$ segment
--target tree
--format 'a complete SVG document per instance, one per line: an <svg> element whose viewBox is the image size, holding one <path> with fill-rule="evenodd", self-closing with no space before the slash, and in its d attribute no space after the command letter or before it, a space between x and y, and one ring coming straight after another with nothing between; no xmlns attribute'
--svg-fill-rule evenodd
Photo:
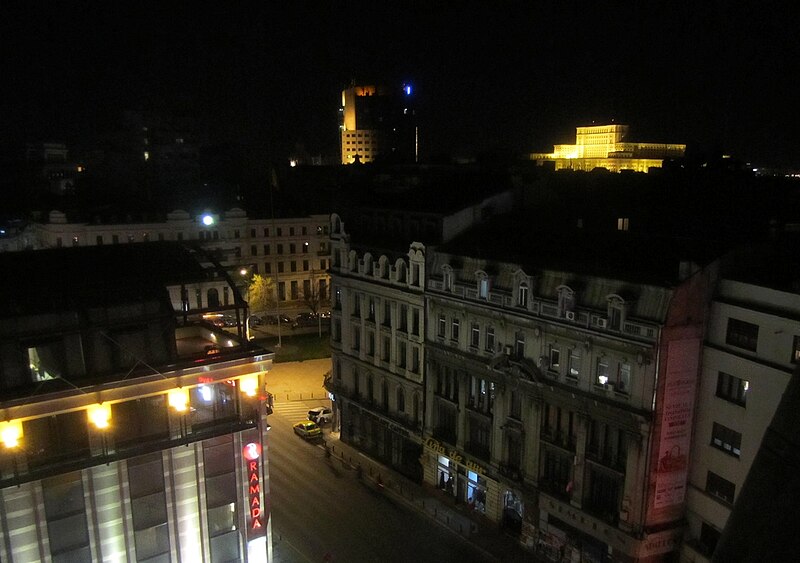
<svg viewBox="0 0 800 563"><path fill-rule="evenodd" d="M304 288L302 297L304 303L314 315L318 314L323 306L328 302L327 295L324 295L320 292L319 277L317 270L311 270L309 278L309 283Z"/></svg>
<svg viewBox="0 0 800 563"><path fill-rule="evenodd" d="M274 308L275 302L275 285L272 278L255 274L253 276L248 289L249 304L251 312L260 312L263 314Z"/></svg>

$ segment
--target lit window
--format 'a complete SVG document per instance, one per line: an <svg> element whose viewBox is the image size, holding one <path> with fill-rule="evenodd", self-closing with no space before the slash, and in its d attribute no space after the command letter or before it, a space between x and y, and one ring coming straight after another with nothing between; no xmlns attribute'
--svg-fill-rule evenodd
<svg viewBox="0 0 800 563"><path fill-rule="evenodd" d="M747 393L749 389L749 381L733 376L723 372L719 372L716 392L716 396L728 401L742 406L746 406Z"/></svg>
<svg viewBox="0 0 800 563"><path fill-rule="evenodd" d="M607 358L598 358L597 363L596 375L595 384L598 385L604 386L608 383L609 377L609 366Z"/></svg>
<svg viewBox="0 0 800 563"><path fill-rule="evenodd" d="M523 282L520 284L518 292L518 305L522 307L527 307L528 301L528 293L529 289L527 284Z"/></svg>
<svg viewBox="0 0 800 563"><path fill-rule="evenodd" d="M145 161L148 161L150 157L150 155L149 151L144 151L143 156Z"/></svg>
<svg viewBox="0 0 800 563"><path fill-rule="evenodd" d="M721 450L737 458L740 458L741 449L741 434L727 427L713 422L711 445L716 448Z"/></svg>

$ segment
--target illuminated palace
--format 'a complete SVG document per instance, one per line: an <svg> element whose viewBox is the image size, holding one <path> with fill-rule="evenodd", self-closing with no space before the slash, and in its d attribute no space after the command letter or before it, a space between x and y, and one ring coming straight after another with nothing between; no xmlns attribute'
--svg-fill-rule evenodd
<svg viewBox="0 0 800 563"><path fill-rule="evenodd" d="M0 559L5 562L174 561L271 561L266 434L265 377L272 364L273 354L249 344L243 333L243 323L228 333L202 320L211 314L228 313L246 320L247 306L228 275L198 251L177 243L156 243L14 252L1 254L0 365ZM221 305L220 296L225 288L235 296L233 303Z"/></svg>
<svg viewBox="0 0 800 563"><path fill-rule="evenodd" d="M531 153L530 159L536 161L540 166L553 161L556 170L566 169L590 171L596 168L604 168L612 172L627 170L639 172L647 172L652 168L661 168L664 159L683 157L686 148L685 144L673 144L642 142L630 142L624 139L628 136L629 126L621 124L576 127L576 144L556 144L552 153Z"/></svg>
<svg viewBox="0 0 800 563"><path fill-rule="evenodd" d="M415 103L412 86L407 84L396 90L380 86L351 86L342 92L342 105L339 109L339 127L341 146L341 163L345 164L373 162L377 159L402 163L413 163L417 161L418 151Z"/></svg>

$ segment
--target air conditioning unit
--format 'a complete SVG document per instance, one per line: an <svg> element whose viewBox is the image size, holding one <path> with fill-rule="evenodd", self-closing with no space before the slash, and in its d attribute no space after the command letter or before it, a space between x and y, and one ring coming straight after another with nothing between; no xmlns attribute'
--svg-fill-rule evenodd
<svg viewBox="0 0 800 563"><path fill-rule="evenodd" d="M566 319L570 321L574 321L575 319L575 312L571 311L567 311L566 314Z"/></svg>
<svg viewBox="0 0 800 563"><path fill-rule="evenodd" d="M603 318L598 318L597 321L597 326L600 328L606 328L607 326L607 320Z"/></svg>

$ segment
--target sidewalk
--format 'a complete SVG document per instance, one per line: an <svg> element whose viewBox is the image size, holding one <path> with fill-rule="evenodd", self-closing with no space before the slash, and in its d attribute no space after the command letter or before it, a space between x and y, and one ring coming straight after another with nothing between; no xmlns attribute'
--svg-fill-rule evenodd
<svg viewBox="0 0 800 563"><path fill-rule="evenodd" d="M500 530L496 524L489 522L482 523L470 517L456 506L452 506L444 499L436 498L435 493L355 449L341 441L337 432L326 433L326 446L330 452L329 462L356 471L360 464L363 479L376 488L382 482L384 493L415 510L425 513L431 520L457 534L477 548L489 561L515 563L534 563L540 560L520 546L518 540Z"/></svg>

